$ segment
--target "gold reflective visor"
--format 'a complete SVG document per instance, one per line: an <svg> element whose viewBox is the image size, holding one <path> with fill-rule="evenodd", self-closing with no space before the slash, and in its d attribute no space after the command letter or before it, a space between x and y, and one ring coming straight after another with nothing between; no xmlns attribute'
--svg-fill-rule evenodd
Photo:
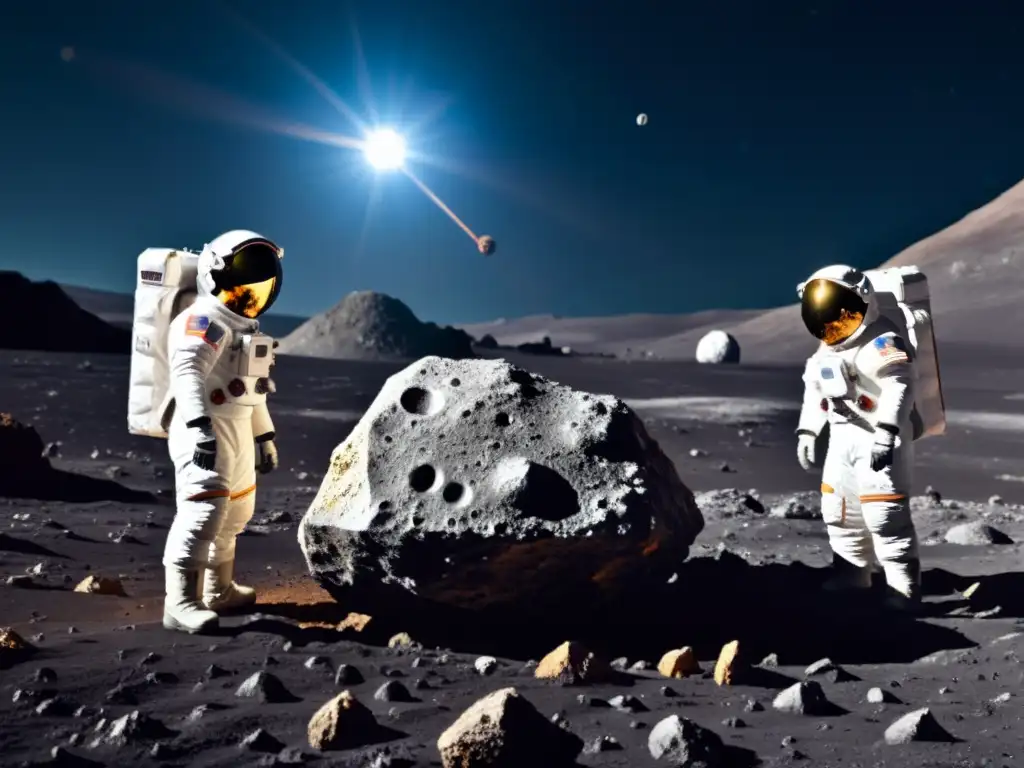
<svg viewBox="0 0 1024 768"><path fill-rule="evenodd" d="M806 284L802 298L801 315L805 325L813 336L829 345L838 344L852 336L863 324L868 305L854 290L826 279L816 279Z"/></svg>
<svg viewBox="0 0 1024 768"><path fill-rule="evenodd" d="M275 296L276 277L262 282L239 286L218 292L217 297L226 306L237 314L253 319L259 316L269 305Z"/></svg>

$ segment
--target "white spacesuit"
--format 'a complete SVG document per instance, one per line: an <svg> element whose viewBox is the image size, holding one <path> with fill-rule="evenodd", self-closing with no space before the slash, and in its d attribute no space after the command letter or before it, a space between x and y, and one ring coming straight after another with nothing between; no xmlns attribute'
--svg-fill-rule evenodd
<svg viewBox="0 0 1024 768"><path fill-rule="evenodd" d="M274 427L267 408L266 395L274 387L269 377L275 341L258 331L257 318L272 305L281 287L281 249L252 231L231 231L209 243L198 256L196 300L171 321L168 339L170 401L162 422L167 425L169 450L175 471L177 511L168 534L164 555L166 594L163 623L168 628L200 633L218 626L218 613L254 604L256 591L234 582L235 541L254 513L257 470L267 473L278 466Z"/></svg>
<svg viewBox="0 0 1024 768"><path fill-rule="evenodd" d="M915 353L905 336L907 332L892 316L879 312L879 300L870 278L862 272L843 264L817 270L799 289L804 325L822 344L807 362L803 378L805 389L798 430L798 459L803 469L813 472L815 441L827 421L830 428L829 447L821 473L822 513L835 559L836 574L825 584L827 589L870 588L874 562L880 564L890 591L885 601L892 607L913 610L920 601L920 567L917 537L909 509L914 457L914 441L923 428L915 406Z"/></svg>

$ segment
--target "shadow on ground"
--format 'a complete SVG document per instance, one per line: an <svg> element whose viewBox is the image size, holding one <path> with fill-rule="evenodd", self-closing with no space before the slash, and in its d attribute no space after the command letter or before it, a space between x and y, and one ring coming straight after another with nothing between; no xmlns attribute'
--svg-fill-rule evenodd
<svg viewBox="0 0 1024 768"><path fill-rule="evenodd" d="M56 469L48 468L42 471L35 470L31 473L0 476L0 496L4 497L78 503L87 503L101 501L113 501L127 503L155 503L157 498L149 492L132 489L112 480L96 478Z"/></svg>
<svg viewBox="0 0 1024 768"><path fill-rule="evenodd" d="M673 583L635 583L602 604L596 594L580 594L572 606L535 605L533 611L472 613L434 604L425 604L396 589L355 602L333 593L340 602L309 605L277 604L259 605L261 613L303 623L320 623L323 638L291 624L294 643L338 637L333 629L352 609L372 613L374 618L361 632L347 631L351 638L377 645L398 632L406 632L423 645L516 658L539 658L567 639L577 640L608 657L656 660L667 650L691 645L701 658L716 658L723 644L739 639L745 656L754 662L773 652L782 664L808 664L825 656L845 664L905 663L941 650L969 648L975 645L958 631L884 611L871 594L859 599L827 595L819 589L827 571L798 564L751 565L735 555L723 553L715 557L688 560ZM1011 589L1012 581L984 588L986 593ZM1024 603L1019 587L1014 600ZM769 688L785 681L766 681Z"/></svg>

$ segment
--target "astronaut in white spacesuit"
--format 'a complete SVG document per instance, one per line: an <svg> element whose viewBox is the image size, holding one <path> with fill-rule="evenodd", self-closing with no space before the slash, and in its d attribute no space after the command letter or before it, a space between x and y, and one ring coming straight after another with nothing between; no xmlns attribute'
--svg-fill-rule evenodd
<svg viewBox="0 0 1024 768"><path fill-rule="evenodd" d="M207 245L198 257L197 299L171 322L168 343L171 413L167 428L169 451L175 470L177 510L167 538L164 556L166 591L163 626L194 633L217 628L218 614L252 605L256 599L255 590L234 582L235 541L255 512L256 471L267 473L278 466L274 426L267 408L266 394L274 388L268 374L273 363L274 340L258 331L257 318L273 305L282 284L281 249L256 233L238 230L226 233Z"/></svg>
<svg viewBox="0 0 1024 768"><path fill-rule="evenodd" d="M816 439L827 421L830 427L829 446L822 470L821 509L834 557L835 571L825 589L869 589L875 562L883 569L888 588L885 604L893 608L915 612L920 602L920 568L918 541L909 508L914 456L914 440L920 423L914 405L914 353L894 321L880 313L871 280L860 271L842 264L819 269L799 289L804 325L822 344L807 362L803 378L805 389L798 430L798 461L807 472L814 469Z"/></svg>

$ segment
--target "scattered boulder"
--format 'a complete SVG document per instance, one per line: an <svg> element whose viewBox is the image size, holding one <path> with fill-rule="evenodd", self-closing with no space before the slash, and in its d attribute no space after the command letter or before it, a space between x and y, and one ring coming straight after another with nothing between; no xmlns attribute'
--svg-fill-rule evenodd
<svg viewBox="0 0 1024 768"><path fill-rule="evenodd" d="M653 759L684 767L718 768L726 765L726 748L721 738L713 732L684 717L673 715L658 722L652 729L648 738L648 749Z"/></svg>
<svg viewBox="0 0 1024 768"><path fill-rule="evenodd" d="M0 628L0 669L6 669L29 658L37 649L11 628Z"/></svg>
<svg viewBox="0 0 1024 768"><path fill-rule="evenodd" d="M367 290L349 293L337 305L309 319L281 340L278 350L279 354L326 358L363 360L417 358L432 355L458 359L475 357L472 337L463 330L420 321L404 302L386 295Z"/></svg>
<svg viewBox="0 0 1024 768"><path fill-rule="evenodd" d="M714 680L719 686L736 684L742 676L743 670L743 661L740 655L740 644L737 639L724 645L720 653L714 669Z"/></svg>
<svg viewBox="0 0 1024 768"><path fill-rule="evenodd" d="M906 744L912 742L952 742L956 739L939 724L932 714L929 708L925 707L910 712L902 716L892 723L884 732L884 739L886 744L893 745Z"/></svg>
<svg viewBox="0 0 1024 768"><path fill-rule="evenodd" d="M8 413L0 413L0 473L13 476L24 473L36 473L50 469L50 463L44 455L44 443L34 427L22 423Z"/></svg>
<svg viewBox="0 0 1024 768"><path fill-rule="evenodd" d="M817 676L822 677L834 683L855 681L859 679L854 675L828 658L823 658L809 665L805 670L805 677L813 677Z"/></svg>
<svg viewBox="0 0 1024 768"><path fill-rule="evenodd" d="M235 692L235 696L241 698L254 698L263 703L288 703L295 702L300 699L290 692L279 678L272 674L264 671L259 671L249 677L239 685Z"/></svg>
<svg viewBox="0 0 1024 768"><path fill-rule="evenodd" d="M696 362L704 364L740 363L740 348L738 342L733 336L722 330L712 330L704 335L699 341L696 348Z"/></svg>
<svg viewBox="0 0 1024 768"><path fill-rule="evenodd" d="M880 687L873 687L866 693L866 701L872 704L895 703L899 703L899 699L888 690Z"/></svg>
<svg viewBox="0 0 1024 768"><path fill-rule="evenodd" d="M677 678L685 678L702 672L693 650L690 646L686 646L679 649L671 650L664 654L657 665L658 672L664 677Z"/></svg>
<svg viewBox="0 0 1024 768"><path fill-rule="evenodd" d="M783 712L813 716L819 716L828 714L832 711L832 707L826 697L820 684L814 681L806 681L796 683L778 693L773 701L772 705L775 710Z"/></svg>
<svg viewBox="0 0 1024 768"><path fill-rule="evenodd" d="M474 663L474 668L479 674L484 676L492 674L497 669L498 665L497 659L491 656L480 656Z"/></svg>
<svg viewBox="0 0 1024 768"><path fill-rule="evenodd" d="M389 640L387 646L392 649L404 649L413 647L415 643L410 635L405 632L401 632L392 636Z"/></svg>
<svg viewBox="0 0 1024 768"><path fill-rule="evenodd" d="M74 592L78 593L128 597L120 580L114 577L108 577L91 574L74 587Z"/></svg>
<svg viewBox="0 0 1024 768"><path fill-rule="evenodd" d="M551 722L512 687L493 692L471 705L439 738L437 744L443 768L520 768L531 765L559 768L573 766L584 745L578 736Z"/></svg>
<svg viewBox="0 0 1024 768"><path fill-rule="evenodd" d="M356 685L363 683L365 680L359 669L352 665L348 664L341 664L336 671L335 680L335 684L339 686Z"/></svg>
<svg viewBox="0 0 1024 768"><path fill-rule="evenodd" d="M567 641L546 655L538 664L534 671L534 676L539 679L555 680L565 685L580 685L607 682L612 676L612 668L581 644L573 641Z"/></svg>
<svg viewBox="0 0 1024 768"><path fill-rule="evenodd" d="M550 616L591 609L598 596L614 594L633 575L663 579L675 570L705 522L671 461L648 434L641 420L619 398L576 391L532 374L503 360L450 360L428 356L392 376L344 442L336 448L318 493L299 526L299 539L311 573L337 599L358 610L386 608L399 614L410 600L469 610L490 610L508 620L518 614Z"/></svg>
<svg viewBox="0 0 1024 768"><path fill-rule="evenodd" d="M142 742L153 741L175 734L158 720L136 710L110 722L101 721L102 728L98 727L99 736L90 745L95 748L105 746L124 747Z"/></svg>
<svg viewBox="0 0 1024 768"><path fill-rule="evenodd" d="M1015 543L1009 536L992 526L979 521L972 521L953 526L946 532L945 539L946 543L970 546L1008 545Z"/></svg>
<svg viewBox="0 0 1024 768"><path fill-rule="evenodd" d="M321 751L350 749L370 742L381 729L372 712L354 697L348 690L342 692L324 704L311 718L307 727L308 744L313 748Z"/></svg>

